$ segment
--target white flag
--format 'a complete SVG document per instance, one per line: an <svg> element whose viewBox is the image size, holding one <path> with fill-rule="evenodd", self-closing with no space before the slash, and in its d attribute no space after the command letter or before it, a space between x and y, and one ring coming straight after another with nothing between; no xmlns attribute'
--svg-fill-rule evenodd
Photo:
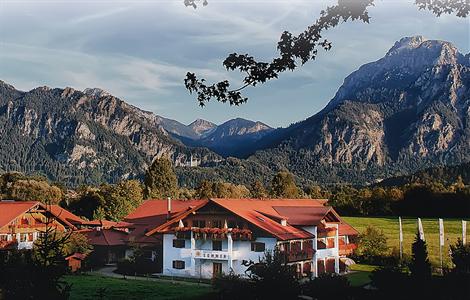
<svg viewBox="0 0 470 300"><path fill-rule="evenodd" d="M466 234L467 222L464 220L462 220L462 243L465 244L466 244Z"/></svg>
<svg viewBox="0 0 470 300"><path fill-rule="evenodd" d="M402 224L402 220L400 216L399 218L399 241L402 242L403 242L403 237Z"/></svg>
<svg viewBox="0 0 470 300"><path fill-rule="evenodd" d="M439 231L440 245L441 247L444 246L444 228L443 219L439 219Z"/></svg>
<svg viewBox="0 0 470 300"><path fill-rule="evenodd" d="M420 218L418 218L418 226L419 236L422 241L425 241L425 239L423 227L422 223Z"/></svg>

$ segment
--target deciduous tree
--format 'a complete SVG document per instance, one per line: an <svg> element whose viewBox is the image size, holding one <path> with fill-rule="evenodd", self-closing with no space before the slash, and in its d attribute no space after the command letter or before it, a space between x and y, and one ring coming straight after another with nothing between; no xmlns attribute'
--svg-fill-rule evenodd
<svg viewBox="0 0 470 300"><path fill-rule="evenodd" d="M286 171L281 171L276 174L273 178L271 182L271 196L277 198L299 198L299 190L295 183L294 178L292 174Z"/></svg>

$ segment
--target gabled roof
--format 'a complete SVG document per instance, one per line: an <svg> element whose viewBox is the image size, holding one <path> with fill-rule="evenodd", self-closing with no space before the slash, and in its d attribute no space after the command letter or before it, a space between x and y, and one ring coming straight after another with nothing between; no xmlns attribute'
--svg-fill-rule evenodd
<svg viewBox="0 0 470 300"><path fill-rule="evenodd" d="M36 201L0 201L0 228L1 228L9 224L13 221L18 217L30 210L40 205L40 203Z"/></svg>
<svg viewBox="0 0 470 300"><path fill-rule="evenodd" d="M75 259L76 260L81 260L81 261L85 259L87 256L88 255L84 254L76 252L76 253L73 254L65 258L65 260Z"/></svg>
<svg viewBox="0 0 470 300"><path fill-rule="evenodd" d="M124 221L136 224L153 224L155 227L164 223L167 219L167 200L157 200L153 199L144 201L137 209L125 217ZM207 200L171 200L172 216L177 213L184 211L193 206L197 206L204 202L207 202Z"/></svg>
<svg viewBox="0 0 470 300"><path fill-rule="evenodd" d="M280 214L273 208L276 206L288 206L306 208L310 207L323 208L323 203L310 199L261 199L217 199L210 199L215 203L221 206L249 222L259 228L276 237L281 240L313 238L312 234L300 228L295 227L289 222L289 217L284 214ZM287 217L287 224L284 226L280 224L279 220L284 218ZM279 216L276 221L274 216Z"/></svg>
<svg viewBox="0 0 470 300"><path fill-rule="evenodd" d="M343 221L341 221L341 223L339 225L339 235L345 235L354 236L359 234L359 232L353 227L347 223Z"/></svg>
<svg viewBox="0 0 470 300"><path fill-rule="evenodd" d="M94 246L121 246L125 245L128 237L127 233L121 230L113 229L104 229L100 230L88 229L77 231L87 236L90 244Z"/></svg>
<svg viewBox="0 0 470 300"><path fill-rule="evenodd" d="M186 210L176 212L172 215L170 220L165 220L145 235L149 236L158 232L161 233L171 231L171 225L175 224L193 212L203 207L209 203L213 203L236 215L262 230L274 236L280 240L302 239L314 237L311 233L306 231L301 228L303 226L316 226L323 220L340 224L341 220L333 208L325 206L326 200L318 199L223 199L216 198L208 200L196 200L198 205L190 206L186 205ZM166 218L166 202L162 201L159 205L163 205L160 212L164 212ZM281 220L287 220L286 224L281 224Z"/></svg>
<svg viewBox="0 0 470 300"><path fill-rule="evenodd" d="M130 228L134 225L131 223L122 221L118 222L105 220L93 220L91 221L83 221L83 223L81 224L85 225L97 227L106 228L106 229L111 228Z"/></svg>
<svg viewBox="0 0 470 300"><path fill-rule="evenodd" d="M61 218L66 220L70 223L75 225L79 225L84 224L85 220L84 220L67 210L66 210L58 205L49 205L47 206L54 215Z"/></svg>
<svg viewBox="0 0 470 300"><path fill-rule="evenodd" d="M50 212L58 221L62 223L71 228L76 228L73 224L67 220L66 215L74 215L69 212L65 210L61 211L56 208L53 211L52 207L55 205L45 205L37 201L4 201L0 201L0 228L1 228L10 223L23 214L33 209L40 208Z"/></svg>

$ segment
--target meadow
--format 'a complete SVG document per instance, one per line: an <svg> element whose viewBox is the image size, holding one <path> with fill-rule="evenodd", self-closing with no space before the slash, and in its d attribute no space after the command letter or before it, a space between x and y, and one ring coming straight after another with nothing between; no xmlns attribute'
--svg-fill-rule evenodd
<svg viewBox="0 0 470 300"><path fill-rule="evenodd" d="M399 232L398 217L343 217L343 219L359 231L362 232L370 225L382 230L387 239L390 253L399 249ZM429 256L431 262L433 266L438 267L440 263L439 256L439 227L437 218L422 218L423 228ZM443 248L443 258L444 266L451 266L451 261L449 253L449 245L456 243L458 238L462 238L462 224L460 219L444 219L445 245ZM417 218L402 218L403 236L403 250L405 255L411 256L411 246L415 238L417 230ZM470 228L467 229L467 242L470 241ZM470 223L467 219L467 227L470 227Z"/></svg>
<svg viewBox="0 0 470 300"><path fill-rule="evenodd" d="M199 285L194 283L163 281L154 281L137 279L127 279L106 277L98 275L71 275L63 277L66 282L72 284L70 300L101 299L108 299L117 300L124 299L128 300L161 299L169 300L176 299L186 300L193 299L210 299L213 291L211 286L204 284Z"/></svg>

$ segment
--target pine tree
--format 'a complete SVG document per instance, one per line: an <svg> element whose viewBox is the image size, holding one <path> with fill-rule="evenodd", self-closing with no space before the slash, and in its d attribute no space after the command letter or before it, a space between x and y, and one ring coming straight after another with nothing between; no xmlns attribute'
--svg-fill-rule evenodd
<svg viewBox="0 0 470 300"><path fill-rule="evenodd" d="M171 162L168 158L163 157L155 160L147 171L144 182L145 184L145 198L154 198L161 199L169 197L175 198L178 194L178 181Z"/></svg>
<svg viewBox="0 0 470 300"><path fill-rule="evenodd" d="M427 281L431 278L432 272L431 265L429 261L426 242L420 239L419 233L417 233L415 239L414 243L412 245L412 258L410 266L411 275L413 279L417 282L423 282Z"/></svg>

